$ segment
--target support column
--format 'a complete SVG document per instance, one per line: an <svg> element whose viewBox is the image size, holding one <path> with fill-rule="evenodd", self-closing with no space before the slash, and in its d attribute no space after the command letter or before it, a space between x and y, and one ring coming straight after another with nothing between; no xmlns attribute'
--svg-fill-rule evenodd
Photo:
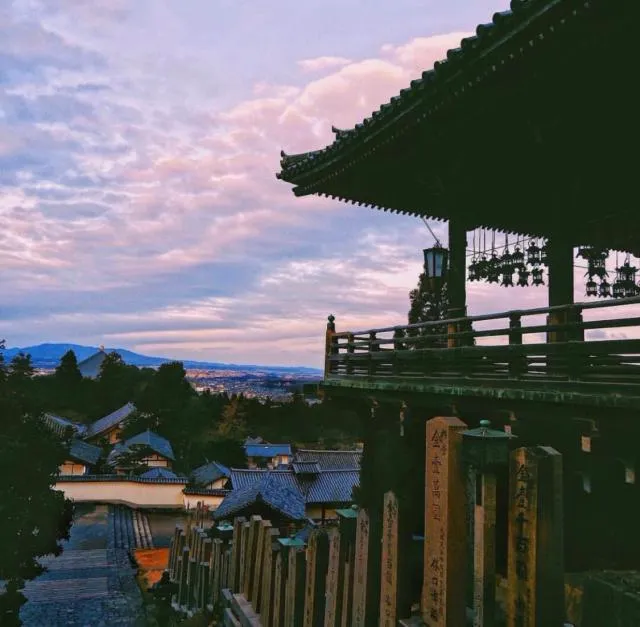
<svg viewBox="0 0 640 627"><path fill-rule="evenodd" d="M446 278L448 305L447 318L458 318L467 316L466 307L466 256L467 236L465 224L455 219L450 219L448 223L449 255L448 269ZM452 333L467 330L467 324L450 324L447 332ZM447 341L449 348L466 344L465 338L451 338Z"/></svg>
<svg viewBox="0 0 640 627"><path fill-rule="evenodd" d="M449 266L447 276L447 293L449 302L448 317L461 317L466 315L466 288L465 284L466 274L466 257L467 235L465 225L456 219L452 219L448 221L449 257Z"/></svg>
<svg viewBox="0 0 640 627"><path fill-rule="evenodd" d="M559 236L551 236L547 243L548 285L548 303L550 307L574 304L574 299L573 247L569 239ZM569 311L551 312L547 318L547 324L563 324L573 319ZM550 331L547 335L547 342L552 343L565 341L573 336L565 331Z"/></svg>

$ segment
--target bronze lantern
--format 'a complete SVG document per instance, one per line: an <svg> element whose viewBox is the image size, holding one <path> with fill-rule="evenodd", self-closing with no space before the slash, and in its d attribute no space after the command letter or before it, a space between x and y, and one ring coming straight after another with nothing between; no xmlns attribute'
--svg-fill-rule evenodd
<svg viewBox="0 0 640 627"><path fill-rule="evenodd" d="M423 250L424 260L424 266L426 274L429 279L437 279L442 280L446 275L448 264L448 250L437 244L434 247Z"/></svg>
<svg viewBox="0 0 640 627"><path fill-rule="evenodd" d="M466 464L481 473L508 465L509 461L510 443L516 436L507 433L503 431L491 429L489 420L481 420L478 428L462 432L462 449L463 459Z"/></svg>

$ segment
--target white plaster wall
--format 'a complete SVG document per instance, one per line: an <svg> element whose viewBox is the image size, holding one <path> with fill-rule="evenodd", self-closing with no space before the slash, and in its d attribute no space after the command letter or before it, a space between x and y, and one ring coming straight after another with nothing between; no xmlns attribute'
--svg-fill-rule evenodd
<svg viewBox="0 0 640 627"><path fill-rule="evenodd" d="M202 502L203 505L208 506L210 511L216 510L224 498L223 496L201 495L187 494L183 494L185 508L195 509L198 502Z"/></svg>
<svg viewBox="0 0 640 627"><path fill-rule="evenodd" d="M62 491L68 499L79 502L93 501L100 502L121 503L136 507L156 507L160 508L173 507L180 508L184 507L183 490L187 483L140 483L132 481L83 481L71 482L60 481L55 484L55 489Z"/></svg>

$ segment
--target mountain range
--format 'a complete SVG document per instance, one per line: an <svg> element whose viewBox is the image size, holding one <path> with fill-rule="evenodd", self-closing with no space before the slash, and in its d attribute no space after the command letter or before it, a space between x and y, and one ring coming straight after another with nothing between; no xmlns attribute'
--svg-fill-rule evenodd
<svg viewBox="0 0 640 627"><path fill-rule="evenodd" d="M181 361L185 368L200 369L221 370L286 374L294 374L312 376L321 374L321 370L302 366L279 366L234 364L185 360L178 360L160 357L142 355L123 348L104 348L106 352L118 352L126 364L141 367L157 367L164 363L175 361ZM20 352L31 355L33 365L38 368L54 368L59 362L61 357L69 350L73 350L79 362L98 352L99 348L74 344L58 343L44 343L34 346L6 348L2 353L7 362Z"/></svg>

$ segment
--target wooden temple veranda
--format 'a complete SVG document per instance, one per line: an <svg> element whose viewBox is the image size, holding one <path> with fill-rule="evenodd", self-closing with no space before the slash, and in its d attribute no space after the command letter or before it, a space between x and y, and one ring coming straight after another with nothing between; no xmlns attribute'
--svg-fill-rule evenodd
<svg viewBox="0 0 640 627"><path fill-rule="evenodd" d="M357 406L369 420L361 477L362 501L393 489L415 520L414 541L424 506L424 476L414 470L424 462L425 420L437 416L458 416L471 427L487 417L495 427L517 435L521 446L550 444L564 456L565 530L566 569L572 571L600 568L634 568L639 562L640 488L635 478L640 459L640 297L574 301L574 248L588 247L640 256L640 225L635 154L640 138L634 80L640 55L634 37L640 5L626 0L512 0L510 10L499 12L428 71L352 129L333 129L335 140L324 148L297 155L282 154L280 180L292 185L295 196L317 195L370 208L447 223L449 268L446 278L449 304L447 319L410 326L401 322L388 328L343 330L331 315L326 330L325 376L320 386L323 395ZM466 300L468 234L479 229L520 238L539 238L546 245L548 307L470 315ZM506 533L499 520L507 502L498 493L497 545ZM373 529L383 515L372 500L368 505ZM431 344L415 340L416 333L432 326ZM506 571L506 551L497 546L498 570ZM399 460L396 475L384 471ZM411 537L409 527L400 536Z"/></svg>
<svg viewBox="0 0 640 627"><path fill-rule="evenodd" d="M640 339L636 339L640 318L632 313L640 298L574 303L574 247L588 245L640 254L640 213L635 206L637 199L634 154L640 135L632 81L638 57L631 30L639 11L636 4L620 0L513 0L510 11L497 13L444 59L351 130L335 130L335 141L323 149L296 155L282 154L280 179L292 184L296 196L315 194L387 211L447 221L450 268L447 278L450 320L436 323L444 331L447 348L417 348L392 336L405 325L360 331L336 331L332 317L328 323L325 390L347 390L431 394L461 398L492 397L528 401L640 409ZM467 232L477 229L545 238L548 258L548 308L468 317L465 284ZM495 323L485 330L479 323L494 319ZM545 315L545 321L532 323L535 315ZM616 307L613 319L607 309Z"/></svg>

